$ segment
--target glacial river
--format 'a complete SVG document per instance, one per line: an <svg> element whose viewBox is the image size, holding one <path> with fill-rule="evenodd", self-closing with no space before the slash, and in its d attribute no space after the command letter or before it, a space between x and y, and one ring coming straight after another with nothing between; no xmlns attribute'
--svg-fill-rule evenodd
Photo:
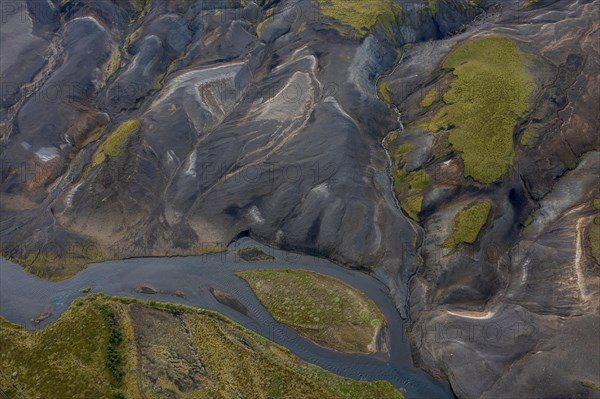
<svg viewBox="0 0 600 399"><path fill-rule="evenodd" d="M337 374L359 380L387 380L406 394L406 398L439 399L454 397L447 382L436 380L424 372L412 366L409 345L404 329L404 324L388 294L388 289L379 281L364 273L343 268L323 259L272 249L247 238L243 238L230 246L227 252L194 257L154 258L141 258L93 264L69 279L61 282L52 282L34 277L18 266L0 257L0 315L29 329L42 328L58 318L76 297L86 295L80 292L85 287L91 287L91 292L103 292L110 295L126 296L185 304L213 310L223 314L238 323L287 348L305 360ZM369 355L340 353L326 349L300 336L292 329L275 321L261 304L245 281L233 275L236 271L274 268L303 269L314 270L340 279L366 294L377 304L386 317L388 333L388 352ZM236 250L249 246L256 246L276 259L268 261L246 262L237 257ZM248 316L217 301L210 291L212 287L230 294L246 306L249 311ZM185 297L163 294L144 294L134 291L139 286L148 286L164 292L183 291ZM49 310L53 315L37 325L30 320Z"/></svg>

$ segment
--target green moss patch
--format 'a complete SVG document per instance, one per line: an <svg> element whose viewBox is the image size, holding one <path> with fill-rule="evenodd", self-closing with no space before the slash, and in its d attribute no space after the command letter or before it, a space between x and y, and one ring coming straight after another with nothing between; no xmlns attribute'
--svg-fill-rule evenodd
<svg viewBox="0 0 600 399"><path fill-rule="evenodd" d="M438 88L434 87L429 90L421 100L419 104L421 108L427 108L431 106L438 98L439 94L437 89Z"/></svg>
<svg viewBox="0 0 600 399"><path fill-rule="evenodd" d="M144 14L148 12L151 5L151 0L131 0L131 2L136 12L141 13L139 14Z"/></svg>
<svg viewBox="0 0 600 399"><path fill-rule="evenodd" d="M401 207L413 220L418 221L419 219L418 215L422 209L423 195L425 190L429 183L429 174L424 170L418 170L406 173L405 168L394 172L394 185Z"/></svg>
<svg viewBox="0 0 600 399"><path fill-rule="evenodd" d="M433 16L436 14L437 10L437 1L439 0L428 0L428 10L430 15Z"/></svg>
<svg viewBox="0 0 600 399"><path fill-rule="evenodd" d="M100 88L104 87L108 81L115 73L119 69L121 62L121 53L119 47L115 48L110 57L106 63L104 67L103 76L99 85Z"/></svg>
<svg viewBox="0 0 600 399"><path fill-rule="evenodd" d="M108 260L95 253L85 254L83 252L79 253L75 249L74 253L68 253L64 251L57 253L50 251L34 251L22 253L21 251L10 252L10 250L0 253L0 255L7 259L24 267L26 271L39 277L51 280L58 280L70 277L82 269L88 264Z"/></svg>
<svg viewBox="0 0 600 399"><path fill-rule="evenodd" d="M592 255L596 262L600 264L600 224L594 223L591 226L589 234L589 241L591 246L591 250Z"/></svg>
<svg viewBox="0 0 600 399"><path fill-rule="evenodd" d="M486 224L491 208L491 203L488 201L484 201L472 206L465 208L458 213L455 218L454 221L453 231L443 244L443 247L449 248L453 248L463 243L469 244L473 244L477 239L481 230Z"/></svg>
<svg viewBox="0 0 600 399"><path fill-rule="evenodd" d="M242 259L246 261L261 261L274 260L274 257L264 252L254 245L249 247L243 248L237 251L237 255Z"/></svg>
<svg viewBox="0 0 600 399"><path fill-rule="evenodd" d="M487 37L466 42L453 51L443 63L443 68L452 69L455 77L443 98L444 104L431 120L428 126L429 131L449 130L449 142L459 151L464 162L464 174L482 183L490 183L501 179L506 173L514 158L513 131L518 118L524 116L529 109L529 101L534 84L526 69L527 58L512 40L504 37Z"/></svg>
<svg viewBox="0 0 600 399"><path fill-rule="evenodd" d="M538 5L539 0L527 0L523 3L523 7L525 8L529 8L535 6L537 3Z"/></svg>
<svg viewBox="0 0 600 399"><path fill-rule="evenodd" d="M104 142L96 152L92 159L92 167L93 167L103 162L106 157L115 157L119 155L128 138L129 135L140 128L140 121L136 119L131 119L122 123L114 130L110 133Z"/></svg>
<svg viewBox="0 0 600 399"><path fill-rule="evenodd" d="M388 136L384 143L386 149L390 155L392 162L392 173L394 181L394 187L395 193L401 207L406 213L410 217L415 221L419 221L419 216L422 206L424 192L428 185L430 180L429 175L426 171L421 169L408 172L405 163L406 156L414 149L412 143L395 143L398 138L398 133L393 133Z"/></svg>
<svg viewBox="0 0 600 399"><path fill-rule="evenodd" d="M319 0L320 9L322 14L335 20L351 28L354 33L362 36L366 35L373 30L378 21L381 23L387 34L391 36L392 25L398 20L402 12L400 5L392 0Z"/></svg>
<svg viewBox="0 0 600 399"><path fill-rule="evenodd" d="M24 247L17 247L14 251L7 247L0 255L5 258L24 267L26 271L39 277L50 280L62 280L71 277L80 271L89 264L94 263L98 263L113 260L125 259L127 257L115 257L114 251L109 247L105 248L96 243L90 242L88 243L82 243L81 247L74 245L72 249L68 247L59 252L45 251L23 251ZM180 251L174 252L166 251L157 255L162 256L198 256L226 252L227 248L224 244L216 243L202 243L189 249L188 251ZM94 248L94 250L84 251L83 248ZM88 165L87 172L91 169Z"/></svg>
<svg viewBox="0 0 600 399"><path fill-rule="evenodd" d="M387 83L383 81L380 81L377 86L379 98L388 104L392 104L392 93Z"/></svg>
<svg viewBox="0 0 600 399"><path fill-rule="evenodd" d="M0 330L0 356L2 367L0 375L0 385L5 389L9 388L16 393L13 398L111 398L113 389L112 384L112 376L105 363L110 332L110 328L104 316L104 310L92 301L76 301L66 313L56 322L39 331L29 332L25 330L5 329ZM17 377L13 380L3 377L17 373Z"/></svg>
<svg viewBox="0 0 600 399"><path fill-rule="evenodd" d="M539 135L538 131L532 128L527 128L523 133L520 140L520 144L527 147L534 147L539 137Z"/></svg>
<svg viewBox="0 0 600 399"><path fill-rule="evenodd" d="M376 351L375 339L385 322L382 313L372 301L359 291L337 279L308 270L280 270L243 271L236 274L248 282L259 299L277 321L289 325L303 335L320 344L339 351L360 352L368 353Z"/></svg>
<svg viewBox="0 0 600 399"><path fill-rule="evenodd" d="M371 382L356 381L338 376L301 360L286 349L231 321L218 313L187 306L95 294L77 299L59 320L36 332L30 332L16 327L0 318L0 358L2 366L0 373L0 387L14 399L31 398L155 398L164 397L156 392L170 392L175 397L183 399L248 398L368 399L373 398L400 399L404 396L386 381ZM119 361L107 361L112 346L114 350ZM121 384L117 386L113 366L119 371Z"/></svg>

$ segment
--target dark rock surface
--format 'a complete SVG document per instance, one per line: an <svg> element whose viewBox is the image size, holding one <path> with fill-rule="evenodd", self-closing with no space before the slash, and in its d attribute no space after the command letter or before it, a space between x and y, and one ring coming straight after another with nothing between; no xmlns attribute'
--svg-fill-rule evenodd
<svg viewBox="0 0 600 399"><path fill-rule="evenodd" d="M510 172L498 183L484 186L462 176L462 163L457 152L440 153L435 147L425 159L407 160L414 167L427 169L432 181L425 193L421 218L424 238L420 246L423 264L411 282L410 307L412 325L410 334L418 364L435 375L449 378L457 397L496 398L600 397L600 393L584 381L598 381L600 370L600 342L598 338L600 266L591 255L587 232L596 214L591 202L599 196L599 86L598 21L597 2L560 1L556 2L538 2L529 7L513 2L505 2L501 10L472 25L463 33L442 41L418 44L406 53L400 66L385 79L405 120L406 129L399 134L403 141L423 149L422 128L412 124L427 112L418 104L431 87L444 88L441 62L453 47L472 38L495 34L511 38L532 57L530 70L536 82L537 89L528 114L518 122L514 132L515 160ZM443 248L442 244L451 231L455 214L472 200L483 198L493 201L491 217L474 245L464 245L454 250ZM528 127L536 132L527 140L521 140Z"/></svg>
<svg viewBox="0 0 600 399"><path fill-rule="evenodd" d="M222 304L227 306L244 315L249 316L250 314L249 310L244 306L242 302L241 302L230 294L216 288L211 288L210 291L217 301Z"/></svg>
<svg viewBox="0 0 600 399"><path fill-rule="evenodd" d="M73 274L87 263L101 259L196 254L222 246L242 234L279 247L326 257L346 266L368 270L387 284L400 312L412 320L411 335L417 363L434 375L449 379L458 397L592 397L597 393L580 381L599 384L600 362L597 337L600 266L592 259L586 237L595 212L591 201L598 196L599 145L598 1L518 2L437 1L434 11L428 1L400 1L403 15L387 26L381 21L364 38L341 34L335 21L322 15L315 1L149 1L147 7L137 8L130 1L24 1L3 5L0 32L2 93L0 105L1 180L0 233L3 254L43 277L62 278ZM537 91L531 110L514 130L515 158L509 173L498 183L481 186L463 178L459 153L436 153L436 137L411 124L425 114L418 104L427 89L442 84L440 64L457 43L490 34L508 36L532 57ZM433 177L426 190L419 224L409 219L398 207L389 176L389 160L381 139L401 125L390 108L401 111L402 139L416 147L409 160L412 169L426 169ZM476 197L492 201L491 217L476 243L450 252L441 248L458 210ZM141 127L125 138L113 156L93 157L123 121L139 120ZM378 98L376 84L381 77L390 89L392 108ZM451 335L455 324L484 339ZM528 128L535 130L526 146L521 139Z"/></svg>

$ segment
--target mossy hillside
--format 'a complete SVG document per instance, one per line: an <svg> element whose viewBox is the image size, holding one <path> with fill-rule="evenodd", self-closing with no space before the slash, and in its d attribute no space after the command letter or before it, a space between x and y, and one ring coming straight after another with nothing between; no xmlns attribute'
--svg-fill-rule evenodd
<svg viewBox="0 0 600 399"><path fill-rule="evenodd" d="M61 280L72 276L81 270L87 265L91 263L96 263L109 260L92 251L88 254L81 250L75 249L72 253L67 251L53 252L52 250L36 251L30 251L25 253L11 252L7 251L0 253L1 256L13 262L22 266L28 272L38 277L50 280Z"/></svg>
<svg viewBox="0 0 600 399"><path fill-rule="evenodd" d="M469 244L473 244L477 239L481 230L486 224L491 208L491 202L487 201L484 201L465 208L458 212L454 220L453 230L449 237L445 241L442 246L448 248L453 248L464 243Z"/></svg>
<svg viewBox="0 0 600 399"><path fill-rule="evenodd" d="M524 116L529 109L529 101L535 83L526 70L527 56L521 52L513 41L504 37L495 36L467 41L452 52L443 63L443 68L452 70L455 78L451 83L449 89L443 96L443 105L433 117L427 127L431 131L449 130L449 141L460 154L464 162L464 174L482 183L490 183L501 179L506 173L514 158L513 131L518 118Z"/></svg>
<svg viewBox="0 0 600 399"><path fill-rule="evenodd" d="M438 99L439 95L438 89L435 87L433 87L424 95L419 104L421 108L427 108L429 107Z"/></svg>
<svg viewBox="0 0 600 399"><path fill-rule="evenodd" d="M82 243L81 246L75 245L63 248L53 248L49 246L48 250L20 252L7 250L0 252L0 256L22 266L28 272L38 277L50 280L57 281L71 277L92 263L98 263L113 260L127 259L114 252L113 248L102 248L96 243ZM226 252L228 247L219 243L202 243L185 252L162 252L156 256L200 256Z"/></svg>
<svg viewBox="0 0 600 399"><path fill-rule="evenodd" d="M403 210L415 221L419 221L419 214L422 208L422 206L424 191L429 184L429 174L423 169L407 172L405 168L394 171L394 185L397 197Z"/></svg>
<svg viewBox="0 0 600 399"><path fill-rule="evenodd" d="M373 302L363 294L352 287L335 278L306 270L278 270L243 271L236 274L247 281L261 302L276 320L292 327L303 335L320 344L339 351L360 352L374 352L373 340L376 335L384 325L384 318L381 312Z"/></svg>
<svg viewBox="0 0 600 399"><path fill-rule="evenodd" d="M111 398L114 390L112 376L105 364L108 354L108 345L111 329L107 322L104 309L94 302L77 300L61 317L57 322L51 324L42 330L34 332L2 326L0 330L0 356L2 367L0 374L0 386L14 398ZM13 380L9 377L16 372L18 376Z"/></svg>
<svg viewBox="0 0 600 399"><path fill-rule="evenodd" d="M114 130L110 133L104 142L98 149L92 158L92 167L96 166L103 162L106 157L114 157L119 156L130 134L134 132L140 128L140 121L136 119L131 119L122 123Z"/></svg>
<svg viewBox="0 0 600 399"><path fill-rule="evenodd" d="M588 238L591 246L591 252L593 257L599 265L600 263L600 215L596 215L590 229ZM594 199L592 203L595 210L600 210L600 198Z"/></svg>
<svg viewBox="0 0 600 399"><path fill-rule="evenodd" d="M151 6L151 0L131 0L131 2L136 12L140 14L146 14L149 10Z"/></svg>
<svg viewBox="0 0 600 399"><path fill-rule="evenodd" d="M392 27L399 19L402 14L401 6L392 0L318 0L320 8L322 14L337 21L338 22L351 28L351 33L340 29L341 34L355 34L359 36L364 36L373 30L378 21L390 38L393 34Z"/></svg>
<svg viewBox="0 0 600 399"><path fill-rule="evenodd" d="M520 142L521 145L526 147L533 148L537 142L539 138L539 132L534 128L531 127L526 129L523 133L521 137Z"/></svg>
<svg viewBox="0 0 600 399"><path fill-rule="evenodd" d="M445 2L448 0L428 0L428 4L427 7L428 11L431 16L435 16L437 13L439 8L438 6L440 2ZM480 0L467 0L463 2L466 7L474 8L480 6Z"/></svg>
<svg viewBox="0 0 600 399"><path fill-rule="evenodd" d="M428 0L428 10L430 15L433 16L437 13L437 4L438 0Z"/></svg>
<svg viewBox="0 0 600 399"><path fill-rule="evenodd" d="M236 254L237 256L246 261L263 261L274 260L274 257L264 252L256 246L251 246L249 247L243 248L237 251Z"/></svg>
<svg viewBox="0 0 600 399"><path fill-rule="evenodd" d="M401 207L413 220L419 221L419 216L422 206L424 192L428 185L430 180L429 175L425 170L421 169L408 172L405 162L406 157L413 149L413 145L410 143L397 144L398 134L392 132L384 142L386 149L390 155L392 162L392 173L394 181L394 191Z"/></svg>
<svg viewBox="0 0 600 399"><path fill-rule="evenodd" d="M389 105L391 105L393 101L392 100L392 92L389 87L387 83L383 81L381 81L377 84L378 94L379 98L385 102Z"/></svg>
<svg viewBox="0 0 600 399"><path fill-rule="evenodd" d="M59 399L66 398L161 398L160 390L170 389L178 398L204 399L242 397L265 398L391 398L403 398L388 382L361 382L337 376L301 360L287 350L248 330L217 313L188 306L95 294L75 300L69 310L54 323L37 332L30 332L17 328L0 318L0 343L10 350L1 352L0 386L14 399L29 398ZM156 317L174 328L166 330L167 336L159 339L168 345L154 348L159 358L153 359L159 364L169 365L167 374L153 381L147 377L152 371L144 357L149 351L138 332ZM189 380L189 375L181 372L191 359L177 356L177 348L183 337L192 347L190 353L196 354L206 369L206 373L194 389L181 391L175 382ZM111 338L111 323L107 319L106 308L122 336L117 348L121 356L122 387L116 388L105 360ZM15 379L10 378L15 370L18 374Z"/></svg>
<svg viewBox="0 0 600 399"><path fill-rule="evenodd" d="M317 399L328 398L403 398L388 382L360 382L340 377L319 368L303 362L286 349L260 338L248 335L246 330L232 323L212 322L196 317L192 318L186 315L186 322L196 338L195 342L207 366L208 374L218 376L222 382L218 386L209 388L215 396L205 396L225 398L239 397L239 393L243 393L243 397L284 398L313 398ZM244 341L255 350L250 352Z"/></svg>
<svg viewBox="0 0 600 399"><path fill-rule="evenodd" d="M589 239L591 247L591 252L593 257L599 265L600 263L600 224L595 223L591 225L589 235Z"/></svg>

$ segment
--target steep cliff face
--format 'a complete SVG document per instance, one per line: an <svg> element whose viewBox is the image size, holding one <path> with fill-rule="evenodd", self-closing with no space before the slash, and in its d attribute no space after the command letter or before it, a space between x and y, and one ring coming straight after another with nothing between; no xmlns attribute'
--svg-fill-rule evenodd
<svg viewBox="0 0 600 399"><path fill-rule="evenodd" d="M598 247L593 202L598 194L598 1L525 2L453 1L176 1L136 0L94 1L51 1L10 2L2 9L0 135L2 150L0 222L1 252L42 277L69 277L90 261L146 255L196 254L216 250L242 233L276 246L324 256L347 266L366 269L387 283L400 311L412 321L411 334L418 364L437 375L449 378L460 397L539 396L590 392L600 368L598 351L584 351L597 327L599 267L592 250ZM506 341L453 336L445 330L458 324L488 334L498 327ZM558 374L553 386L545 381Z"/></svg>

